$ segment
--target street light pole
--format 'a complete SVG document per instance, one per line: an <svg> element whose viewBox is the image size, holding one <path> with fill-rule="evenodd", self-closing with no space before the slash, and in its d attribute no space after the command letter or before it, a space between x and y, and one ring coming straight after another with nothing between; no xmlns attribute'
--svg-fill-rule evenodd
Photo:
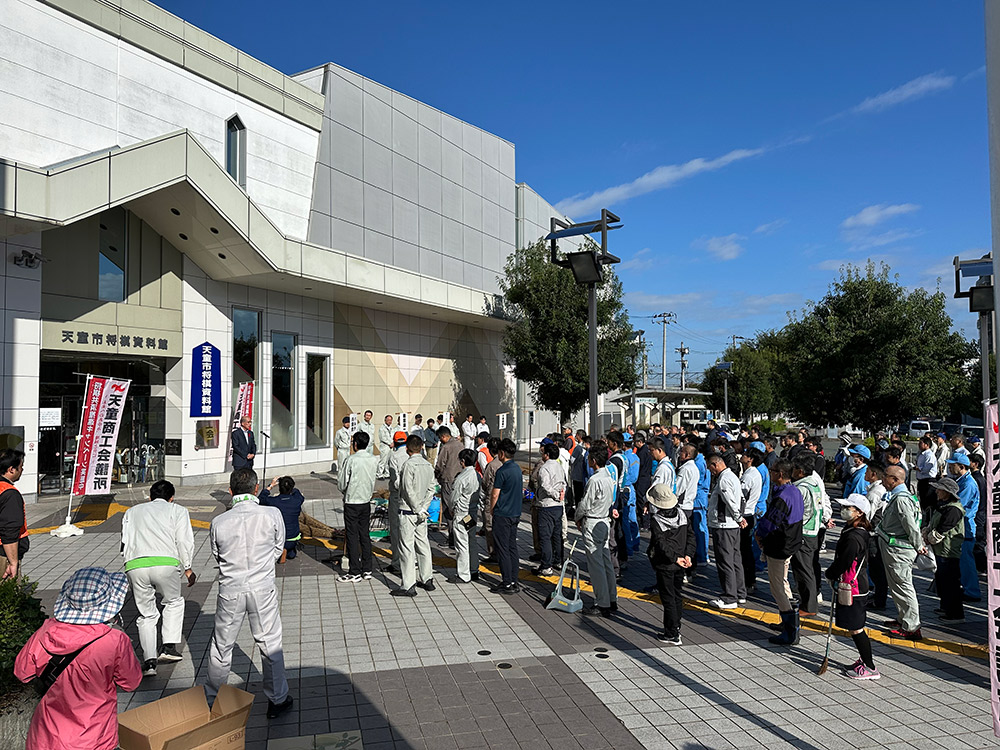
<svg viewBox="0 0 1000 750"><path fill-rule="evenodd" d="M725 421L729 421L728 389L728 373L724 377L724 403Z"/></svg>
<svg viewBox="0 0 1000 750"><path fill-rule="evenodd" d="M550 244L550 262L554 265L571 269L577 283L588 287L589 356L590 368L589 378L590 432L595 439L599 434L598 406L599 392L598 385L597 302L597 287L603 280L603 266L620 262L620 258L607 253L607 235L609 231L621 227L620 218L606 209L602 209L600 220L571 224L554 217L550 217L550 232L545 238ZM557 239L591 234L601 234L600 252L590 249L570 253L561 258L558 254ZM608 226L613 222L616 226Z"/></svg>
<svg viewBox="0 0 1000 750"><path fill-rule="evenodd" d="M590 414L590 433L592 440L596 440L599 434L598 423L598 355L597 332L598 327L597 320L597 283L589 283L589 309L588 313L589 327L589 392Z"/></svg>

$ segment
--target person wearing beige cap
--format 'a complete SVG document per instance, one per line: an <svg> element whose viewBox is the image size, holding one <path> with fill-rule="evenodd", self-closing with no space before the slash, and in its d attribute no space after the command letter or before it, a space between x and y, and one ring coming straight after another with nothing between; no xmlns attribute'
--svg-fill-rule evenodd
<svg viewBox="0 0 1000 750"><path fill-rule="evenodd" d="M681 646L680 630L683 607L682 590L685 573L691 566L696 547L695 536L688 523L686 514L678 508L678 499L669 484L656 484L650 488L646 495L651 535L647 553L657 578L657 586L664 612L664 631L657 636L659 641L672 646Z"/></svg>

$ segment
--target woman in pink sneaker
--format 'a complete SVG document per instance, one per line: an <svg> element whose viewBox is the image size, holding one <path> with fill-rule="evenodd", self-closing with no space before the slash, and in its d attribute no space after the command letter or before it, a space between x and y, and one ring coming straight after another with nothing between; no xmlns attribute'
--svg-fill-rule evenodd
<svg viewBox="0 0 1000 750"><path fill-rule="evenodd" d="M22 683L42 676L50 662L57 657L70 657L70 661L44 694L33 715L27 738L26 750L114 750L118 745L117 688L132 692L141 682L142 672L130 639L124 632L111 626L122 607L128 590L128 582L124 573L109 573L103 568L85 568L75 572L64 584L54 607L53 614L29 639L16 658L14 672Z"/></svg>
<svg viewBox="0 0 1000 750"><path fill-rule="evenodd" d="M874 664L870 639L865 631L866 611L866 600L869 589L867 568L870 533L872 528L867 516L870 509L867 497L856 493L840 500L841 513L845 526L838 541L833 562L826 572L835 593L835 621L837 626L849 631L859 653L859 659L847 669L847 677L859 680L876 680L881 676ZM849 597L850 604L841 602Z"/></svg>

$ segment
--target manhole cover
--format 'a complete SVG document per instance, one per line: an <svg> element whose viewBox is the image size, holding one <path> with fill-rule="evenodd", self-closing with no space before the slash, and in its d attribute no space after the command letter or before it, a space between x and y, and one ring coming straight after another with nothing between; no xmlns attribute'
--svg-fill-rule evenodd
<svg viewBox="0 0 1000 750"><path fill-rule="evenodd" d="M509 663L503 662L497 664L498 669L504 669L504 670L513 668L511 667L513 666Z"/></svg>
<svg viewBox="0 0 1000 750"><path fill-rule="evenodd" d="M598 647L594 649L595 652L600 653L607 653L608 649L604 647Z"/></svg>
<svg viewBox="0 0 1000 750"><path fill-rule="evenodd" d="M488 650L481 650L477 652L478 655L483 656L491 655L492 652Z"/></svg>
<svg viewBox="0 0 1000 750"><path fill-rule="evenodd" d="M598 653L597 656L598 659L608 659L609 655L606 653Z"/></svg>

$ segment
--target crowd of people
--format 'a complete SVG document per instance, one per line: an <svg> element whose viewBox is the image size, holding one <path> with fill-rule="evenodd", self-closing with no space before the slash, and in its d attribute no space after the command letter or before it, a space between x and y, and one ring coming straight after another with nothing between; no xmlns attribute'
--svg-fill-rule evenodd
<svg viewBox="0 0 1000 750"><path fill-rule="evenodd" d="M907 443L897 435L875 435L872 449L843 433L835 457L825 456L822 440L803 429L775 437L752 425L731 436L709 421L707 432L654 425L648 432L614 426L599 440L569 428L543 437L525 472L512 439L494 437L470 415L459 429L417 416L408 431L393 429L391 415L379 430L380 456L371 451L375 431L360 424L342 448L338 432L338 485L343 494L346 569L337 582L354 583L372 578L371 508L377 480L386 476L392 565L385 571L401 578L390 595L409 598L435 590L429 533L432 503L440 497L440 518L458 558L452 585L479 581L481 564L496 562L500 574L488 591L509 597L520 590L518 531L525 499L529 501L535 576L553 576L564 562L570 522L580 531L594 600L585 616L616 617L618 584L648 531L645 555L654 573L664 616L660 642L680 647L684 588L713 558L719 585L709 604L722 611L743 607L764 575L780 617L769 643L786 647L799 643L800 618L817 615L827 579L836 624L850 633L859 655L846 674L856 680L880 679L865 626L869 612L881 612L891 595L898 616L884 625L894 639L921 639L921 615L913 581L913 565L934 569L940 623L962 623L964 602L980 600L979 573L983 569L985 457L976 438L925 434L912 469ZM30 747L61 747L59 737L90 737L94 747L113 747L116 686L131 691L161 663L179 661L184 605L182 586L195 584L193 535L188 510L174 502L174 485L162 479L150 487L150 502L131 507L121 520L125 574L94 567L79 570L65 582L51 617L28 641L14 665L18 679L48 685L31 725ZM220 573L206 690L211 700L229 675L233 649L245 619L261 654L268 717L276 718L292 706L283 663L281 619L275 585L275 564L295 557L300 538L299 517L304 499L291 477L277 477L261 491L248 438L245 464L230 475L231 507L210 522L210 545ZM23 466L23 453L0 451L0 534L6 559L5 577L13 576L28 547L23 500L10 494ZM116 621L130 587L136 604L141 663ZM823 571L820 558L826 532L836 526L828 484L844 488L837 502L843 523L831 564Z"/></svg>

